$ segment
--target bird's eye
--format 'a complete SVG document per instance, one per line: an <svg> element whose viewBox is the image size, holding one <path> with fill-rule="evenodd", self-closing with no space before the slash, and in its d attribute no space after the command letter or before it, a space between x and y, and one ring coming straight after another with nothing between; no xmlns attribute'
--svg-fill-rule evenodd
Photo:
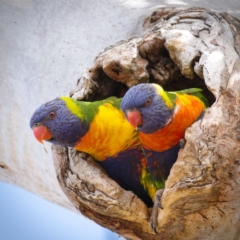
<svg viewBox="0 0 240 240"><path fill-rule="evenodd" d="M54 119L56 117L56 113L52 111L52 112L49 113L49 117L52 119Z"/></svg>
<svg viewBox="0 0 240 240"><path fill-rule="evenodd" d="M146 106L150 106L152 103L152 99L150 98L149 97L146 101Z"/></svg>

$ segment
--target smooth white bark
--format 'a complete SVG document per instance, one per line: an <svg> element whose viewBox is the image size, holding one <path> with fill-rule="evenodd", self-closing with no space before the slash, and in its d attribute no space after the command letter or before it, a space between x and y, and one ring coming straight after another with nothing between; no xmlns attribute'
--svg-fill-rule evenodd
<svg viewBox="0 0 240 240"><path fill-rule="evenodd" d="M183 6L194 5L220 11L226 11L240 19L239 1L234 0L194 1L190 0L186 1L132 1L128 0L116 1L103 0L99 1L88 0L56 1L6 0L0 2L0 78L0 93L1 99L0 110L1 114L0 121L1 130L0 161L0 180L14 184L26 189L48 200L70 208L74 208L60 188L56 178L49 144L40 145L35 139L29 126L29 121L33 112L39 105L60 95L65 95L74 88L77 81L84 69L91 66L96 55L102 50L120 40L126 39L137 34L142 24L143 17L147 11L157 5L166 6Z"/></svg>

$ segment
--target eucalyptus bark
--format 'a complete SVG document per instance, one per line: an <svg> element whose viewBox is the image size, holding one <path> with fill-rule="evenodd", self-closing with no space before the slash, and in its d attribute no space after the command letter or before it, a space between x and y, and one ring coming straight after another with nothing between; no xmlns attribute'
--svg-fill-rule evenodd
<svg viewBox="0 0 240 240"><path fill-rule="evenodd" d="M138 83L157 82L168 90L175 90L192 87L202 87L211 105L203 118L188 128L185 135L186 141L184 148L180 150L178 158L165 185L162 201L163 210L159 210L157 234L151 229L149 221L151 210L131 192L125 190L107 176L101 168L87 155L74 150L53 145L53 156L58 180L63 190L73 204L81 213L105 227L129 239L220 239L240 239L240 115L240 62L239 58L240 50L240 21L224 13L218 13L199 8L158 8L143 23L141 36L117 43L100 53L91 69L87 69L79 80L76 89L69 94L75 99L92 101L105 98L112 95L121 97L128 88Z"/></svg>

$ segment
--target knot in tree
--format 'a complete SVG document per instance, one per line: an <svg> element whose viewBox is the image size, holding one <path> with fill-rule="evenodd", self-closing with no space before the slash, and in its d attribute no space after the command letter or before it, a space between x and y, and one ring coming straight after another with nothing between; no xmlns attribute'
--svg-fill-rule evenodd
<svg viewBox="0 0 240 240"><path fill-rule="evenodd" d="M152 209L131 192L123 189L116 182L109 178L96 162L84 153L78 152L72 149L53 145L53 154L58 180L64 192L79 211L90 219L128 239L225 239L239 239L240 209L240 140L240 111L239 107L240 99L240 21L224 13L218 13L200 8L158 8L148 16L142 24L142 30L139 36L120 42L106 49L96 57L93 67L85 70L76 87L70 94L73 99L90 101L101 100L111 96L123 97L127 90L138 83L156 83L160 85L166 90L172 91L190 88L201 88L210 105L203 117L188 128L185 134L186 143L179 152L177 161L173 166L166 182L161 202L164 209L158 209L157 234L152 229L149 222Z"/></svg>

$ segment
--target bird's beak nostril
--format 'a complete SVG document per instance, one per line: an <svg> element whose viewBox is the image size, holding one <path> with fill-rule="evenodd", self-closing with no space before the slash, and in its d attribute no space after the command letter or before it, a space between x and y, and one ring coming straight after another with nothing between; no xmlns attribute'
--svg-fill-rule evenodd
<svg viewBox="0 0 240 240"><path fill-rule="evenodd" d="M46 126L45 126L40 123L35 123L37 124L34 124L32 129L33 129L34 134L37 140L41 143L43 143L43 140L48 140L52 138L52 134L51 133Z"/></svg>
<svg viewBox="0 0 240 240"><path fill-rule="evenodd" d="M127 110L130 112L135 111L137 109L135 108L131 108Z"/></svg>
<svg viewBox="0 0 240 240"><path fill-rule="evenodd" d="M141 113L135 108L131 108L133 109L128 109L126 112L126 116L130 124L131 124L136 130L138 126L142 124L142 118Z"/></svg>
<svg viewBox="0 0 240 240"><path fill-rule="evenodd" d="M38 127L42 124L40 123L34 123L33 125L33 129L34 127Z"/></svg>

